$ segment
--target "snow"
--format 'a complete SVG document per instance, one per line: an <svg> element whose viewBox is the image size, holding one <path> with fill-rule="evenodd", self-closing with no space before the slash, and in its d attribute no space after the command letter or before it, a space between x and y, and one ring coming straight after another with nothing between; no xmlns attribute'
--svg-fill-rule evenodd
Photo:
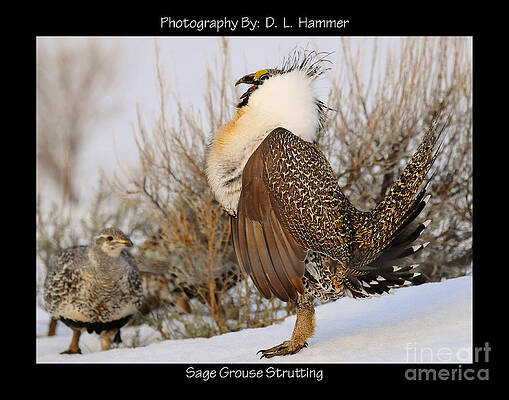
<svg viewBox="0 0 509 400"><path fill-rule="evenodd" d="M122 329L123 342L120 347L101 352L98 335L82 334L80 344L83 355L59 355L70 344L71 330L59 323L55 337L45 337L49 316L44 310L37 309L36 359L38 363L286 363L361 363L366 362L421 363L472 363L472 276L467 276L423 285L399 289L392 295L365 300L343 299L316 307L316 332L308 342L309 346L295 355L260 360L255 351L274 346L289 338L295 322L295 316L288 317L282 322L268 327L248 329L207 338L198 338L162 341L158 332L145 325L137 327L126 327ZM132 347L135 342L140 347Z"/></svg>

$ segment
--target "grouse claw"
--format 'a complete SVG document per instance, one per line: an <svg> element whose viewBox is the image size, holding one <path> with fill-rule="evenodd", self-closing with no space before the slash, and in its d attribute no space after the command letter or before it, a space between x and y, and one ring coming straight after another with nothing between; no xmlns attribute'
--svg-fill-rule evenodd
<svg viewBox="0 0 509 400"><path fill-rule="evenodd" d="M295 354L303 348L308 346L307 341L301 344L297 344L289 340L278 345L268 349L260 350L255 354L262 353L260 359L264 358L271 358L277 356L282 356L291 354Z"/></svg>

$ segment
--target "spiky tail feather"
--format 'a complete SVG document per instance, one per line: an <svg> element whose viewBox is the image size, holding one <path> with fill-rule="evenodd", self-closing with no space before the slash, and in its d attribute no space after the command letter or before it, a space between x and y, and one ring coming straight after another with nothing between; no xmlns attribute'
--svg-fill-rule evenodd
<svg viewBox="0 0 509 400"><path fill-rule="evenodd" d="M404 267L393 266L383 271L378 271L375 273L370 273L356 278L356 281L352 281L350 277L350 285L347 285L347 293L350 297L357 298L364 298L391 294L395 289L413 284L412 279L421 273L413 271L419 265L416 264Z"/></svg>
<svg viewBox="0 0 509 400"><path fill-rule="evenodd" d="M414 255L419 252L427 246L429 242L421 244L412 244L417 239L432 220L427 220L422 223L415 222L409 223L380 254L376 259L366 266L364 270L349 275L346 283L347 293L350 297L359 298L363 298L392 293L394 289L414 284L412 279L421 274L415 270L419 265L399 266L405 259ZM430 199L428 194L424 199ZM427 200L423 200L424 205Z"/></svg>
<svg viewBox="0 0 509 400"><path fill-rule="evenodd" d="M417 150L410 160L400 176L380 203L371 212L360 214L362 219L354 235L354 255L351 265L355 269L362 270L379 256L390 244L417 216L422 210L429 199L426 193L431 177L421 191L417 193L425 178L435 161L441 149L441 145L436 146L450 121L450 117L444 122L440 110L434 115L429 128Z"/></svg>

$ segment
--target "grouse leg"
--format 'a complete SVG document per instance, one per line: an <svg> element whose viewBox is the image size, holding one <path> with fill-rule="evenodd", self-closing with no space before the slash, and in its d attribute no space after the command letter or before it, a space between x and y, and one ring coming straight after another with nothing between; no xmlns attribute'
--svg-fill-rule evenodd
<svg viewBox="0 0 509 400"><path fill-rule="evenodd" d="M111 330L105 330L100 333L101 345L101 350L109 350L112 342L116 336L118 332L118 329L115 329Z"/></svg>
<svg viewBox="0 0 509 400"><path fill-rule="evenodd" d="M259 350L257 354L261 352L262 354L261 358L271 358L275 356L281 356L290 354L294 354L300 351L303 347L307 347L307 340L313 335L315 327L314 309L312 297L299 296L297 303L297 317L291 339L271 348L263 350Z"/></svg>
<svg viewBox="0 0 509 400"><path fill-rule="evenodd" d="M73 329L73 336L70 343L69 348L65 351L64 351L59 354L81 354L81 350L79 347L79 339L81 335L81 330L75 329Z"/></svg>

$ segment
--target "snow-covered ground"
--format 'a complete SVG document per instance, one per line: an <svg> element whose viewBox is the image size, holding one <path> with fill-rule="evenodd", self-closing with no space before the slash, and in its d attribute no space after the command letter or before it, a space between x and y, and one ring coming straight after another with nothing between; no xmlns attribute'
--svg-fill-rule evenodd
<svg viewBox="0 0 509 400"><path fill-rule="evenodd" d="M295 363L378 362L425 363L452 362L468 363L472 361L472 277L463 277L440 282L399 289L395 294L367 300L356 300L345 298L332 303L322 304L316 308L316 333L308 342L309 346L296 355L260 360L255 351L281 343L290 337L295 321L295 316L289 317L281 323L263 328L249 329L208 338L200 338L166 341L161 341L159 333L146 326L122 328L122 337L124 341L121 347L101 352L98 335L83 333L80 343L83 355L59 355L68 347L72 332L60 323L55 337L44 337L49 317L43 310L37 309L36 362L67 363L139 363L216 363L257 363L288 362ZM144 347L132 348L133 342Z"/></svg>

